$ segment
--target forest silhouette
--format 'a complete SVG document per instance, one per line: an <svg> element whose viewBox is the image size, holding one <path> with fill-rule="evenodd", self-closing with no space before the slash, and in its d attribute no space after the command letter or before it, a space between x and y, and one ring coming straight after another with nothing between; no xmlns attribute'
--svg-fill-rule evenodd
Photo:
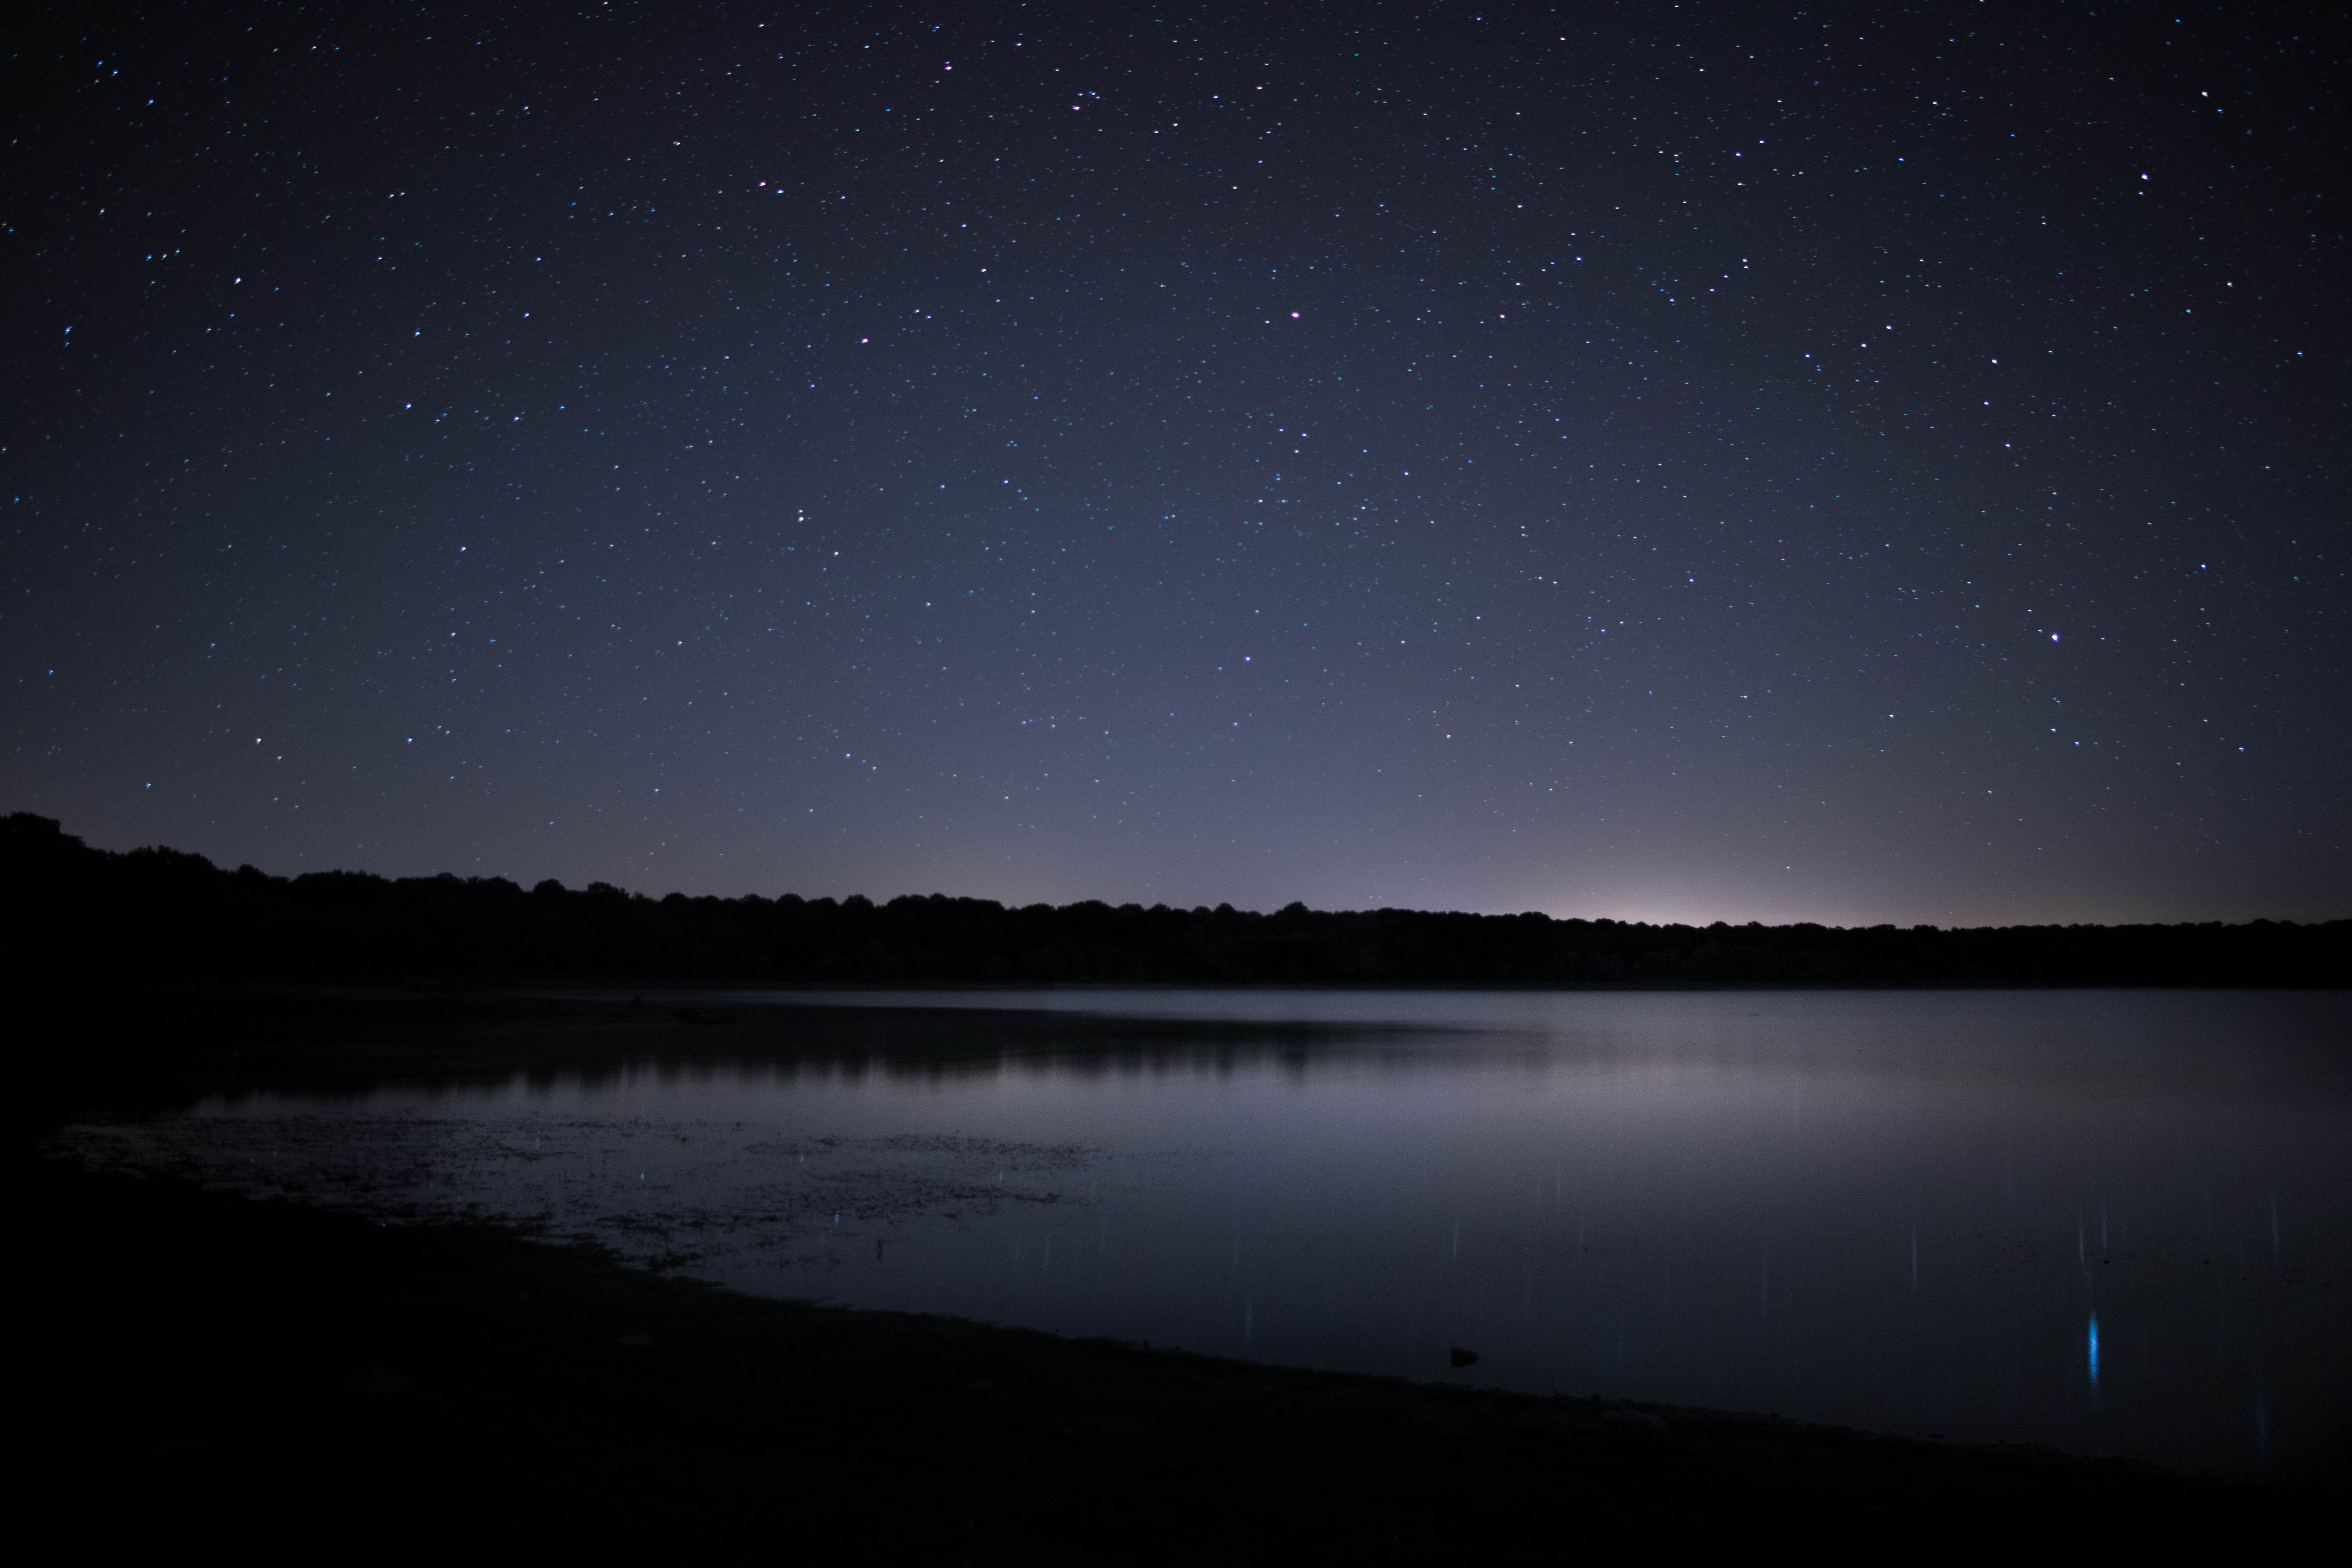
<svg viewBox="0 0 2352 1568"><path fill-rule="evenodd" d="M1787 985L2343 986L2352 971L2352 921L1975 928L1684 925L1401 910L1318 911L1296 902L1276 912L1088 902L1020 907L939 894L890 899L648 896L599 882L577 890L548 879L529 889L503 878L400 878L337 870L285 878L161 847L115 852L90 847L53 819L20 812L0 820L0 864L16 906L22 972L55 979L365 983L583 981L619 984L1523 985L1560 986Z"/></svg>

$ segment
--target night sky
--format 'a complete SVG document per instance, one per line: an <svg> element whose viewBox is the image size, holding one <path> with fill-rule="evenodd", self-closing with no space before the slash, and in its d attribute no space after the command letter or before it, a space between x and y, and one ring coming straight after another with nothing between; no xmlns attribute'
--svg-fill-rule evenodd
<svg viewBox="0 0 2352 1568"><path fill-rule="evenodd" d="M1563 917L1956 924L2352 915L2346 267L2343 7L1950 4L1926 5L236 5L56 8L8 45L1 809L39 811L107 848L158 842L283 874L337 867L706 892L1545 910Z"/></svg>

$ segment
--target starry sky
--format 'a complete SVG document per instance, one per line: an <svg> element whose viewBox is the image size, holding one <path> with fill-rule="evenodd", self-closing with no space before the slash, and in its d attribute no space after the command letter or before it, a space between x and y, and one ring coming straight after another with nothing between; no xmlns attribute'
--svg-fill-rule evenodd
<svg viewBox="0 0 2352 1568"><path fill-rule="evenodd" d="M0 439L0 808L41 812L107 848L159 842L284 874L337 867L706 892L1545 910L1560 917L1956 924L2352 915L2344 211L2341 8L2053 5L1380 5L58 6L16 34L7 68L6 381Z"/></svg>

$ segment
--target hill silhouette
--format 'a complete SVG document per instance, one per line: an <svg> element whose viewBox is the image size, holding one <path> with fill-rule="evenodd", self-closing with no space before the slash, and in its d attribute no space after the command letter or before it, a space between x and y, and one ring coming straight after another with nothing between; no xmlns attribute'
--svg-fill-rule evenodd
<svg viewBox="0 0 2352 1568"><path fill-rule="evenodd" d="M1399 910L1319 912L1297 902L1275 912L1083 903L1019 907L938 894L891 899L650 897L598 882L576 890L548 879L529 889L503 878L401 878L340 870L284 878L161 847L116 853L90 847L50 818L18 812L0 820L0 870L16 908L21 972L54 980L375 982L549 980L848 984L1155 984L1383 985L2053 985L2343 986L2352 973L2352 921L1981 928L1682 925Z"/></svg>

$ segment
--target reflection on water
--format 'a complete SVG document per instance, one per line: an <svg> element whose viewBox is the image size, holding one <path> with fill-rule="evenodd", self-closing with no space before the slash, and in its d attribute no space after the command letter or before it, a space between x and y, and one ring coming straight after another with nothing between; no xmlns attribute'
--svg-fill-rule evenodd
<svg viewBox="0 0 2352 1568"><path fill-rule="evenodd" d="M493 1214L754 1291L958 1315L1319 1366L1737 1408L1952 1437L2042 1442L2190 1467L2300 1474L2342 1461L2352 1373L2346 1296L2352 1240L2352 1000L2328 994L2176 993L1542 994L1165 992L649 998L731 1012L734 1028L679 1030L677 1051L633 1066L473 1083L390 1082L361 1093L212 1100L187 1117L74 1129L66 1140L87 1158L399 1216Z"/></svg>

